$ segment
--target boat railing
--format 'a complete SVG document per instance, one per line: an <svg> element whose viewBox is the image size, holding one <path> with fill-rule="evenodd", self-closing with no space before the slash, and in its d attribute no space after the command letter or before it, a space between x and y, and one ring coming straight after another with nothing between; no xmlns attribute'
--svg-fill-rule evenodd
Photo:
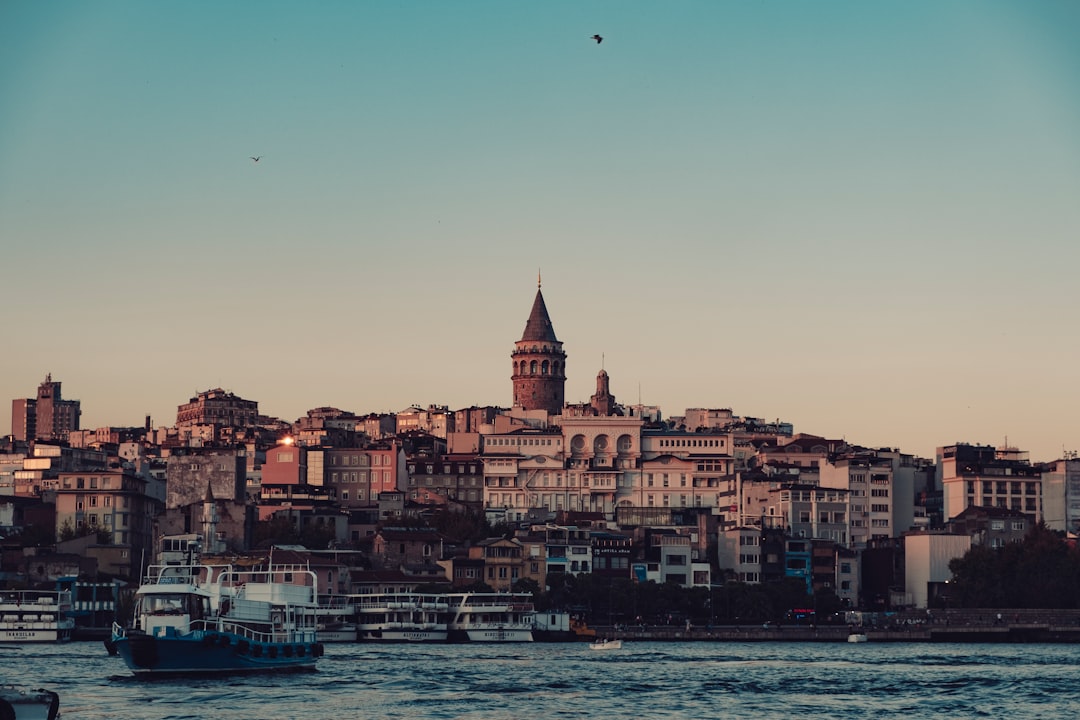
<svg viewBox="0 0 1080 720"><path fill-rule="evenodd" d="M268 632L255 629L241 622L233 622L225 620L217 621L198 620L191 623L191 631L199 638L211 633L218 633L222 632L236 635L253 642L266 643L299 642L311 642L315 640L316 633L314 629L277 630Z"/></svg>
<svg viewBox="0 0 1080 720"><path fill-rule="evenodd" d="M70 606L72 602L72 595L70 590L9 590L0 592L0 605L10 605L22 607L29 605L42 606L47 608Z"/></svg>

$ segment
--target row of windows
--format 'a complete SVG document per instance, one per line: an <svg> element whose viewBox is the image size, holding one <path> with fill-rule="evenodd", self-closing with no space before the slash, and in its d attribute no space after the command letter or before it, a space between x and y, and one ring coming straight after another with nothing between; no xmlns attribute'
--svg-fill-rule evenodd
<svg viewBox="0 0 1080 720"><path fill-rule="evenodd" d="M1001 495L1009 494L1012 495L1037 495L1039 483L1028 481L1024 482L1016 481L982 481L982 494L987 495L994 493ZM967 481L967 494L974 494L976 490L974 481Z"/></svg>
<svg viewBox="0 0 1080 720"><path fill-rule="evenodd" d="M515 447L520 446L552 446L556 441L562 438L546 437L525 437L521 438L513 437L494 437L486 440L484 445L499 446L511 446Z"/></svg>
<svg viewBox="0 0 1080 720"><path fill-rule="evenodd" d="M1011 498L999 497L992 500L990 497L984 496L981 504L984 506L989 506L1027 512L1037 512L1037 501L1033 498ZM968 495L967 502L968 506L976 504L973 495Z"/></svg>
<svg viewBox="0 0 1080 720"><path fill-rule="evenodd" d="M561 366L559 361L550 362L546 360L540 362L533 360L527 363L524 360L519 363L514 363L516 374L522 375L529 374L535 375L538 374L545 375L552 374L558 376Z"/></svg>
<svg viewBox="0 0 1080 720"><path fill-rule="evenodd" d="M372 465L388 465L392 464L392 460L390 456L386 456L379 454L342 455L334 454L330 454L331 465L339 465L338 458L342 459L340 465L367 466L369 457Z"/></svg>
<svg viewBox="0 0 1080 720"><path fill-rule="evenodd" d="M476 474L477 470L477 465L472 465L464 466L460 465L454 466L450 464L444 464L441 469L441 474L445 475L460 474ZM425 466L426 472L421 469L421 473L430 475L435 473L434 465L429 464ZM417 474L417 465L409 465L408 470L410 474Z"/></svg>
<svg viewBox="0 0 1080 720"><path fill-rule="evenodd" d="M671 439L660 439L659 444L660 447L717 447L724 448L726 445L726 438L675 438Z"/></svg>

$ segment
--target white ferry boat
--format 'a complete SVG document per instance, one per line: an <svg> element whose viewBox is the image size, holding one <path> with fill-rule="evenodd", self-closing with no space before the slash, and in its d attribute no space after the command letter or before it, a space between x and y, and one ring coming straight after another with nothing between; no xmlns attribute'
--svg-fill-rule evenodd
<svg viewBox="0 0 1080 720"><path fill-rule="evenodd" d="M59 642L70 640L75 624L72 614L72 600L70 591L30 590L1 590L0 595L0 642L12 643Z"/></svg>
<svg viewBox="0 0 1080 720"><path fill-rule="evenodd" d="M535 619L535 611L531 595L527 593L458 593L445 596L450 600L450 616L448 640L460 642L532 642Z"/></svg>
<svg viewBox="0 0 1080 720"><path fill-rule="evenodd" d="M362 641L383 642L446 642L448 635L449 602L446 596L434 594L399 593L395 594L362 594L349 596L356 610L358 639Z"/></svg>
<svg viewBox="0 0 1080 720"><path fill-rule="evenodd" d="M358 638L358 629L355 617L356 610L350 598L345 595L325 595L319 597L319 603L316 610L317 628L317 639L319 643L355 642Z"/></svg>

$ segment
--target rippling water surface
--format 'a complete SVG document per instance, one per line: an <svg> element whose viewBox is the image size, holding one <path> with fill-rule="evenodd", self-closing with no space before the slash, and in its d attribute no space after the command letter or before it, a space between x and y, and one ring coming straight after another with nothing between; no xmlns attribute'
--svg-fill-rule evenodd
<svg viewBox="0 0 1080 720"><path fill-rule="evenodd" d="M331 644L315 673L157 680L134 680L121 660L107 655L100 641L43 646L0 646L0 682L48 687L60 693L63 718L231 720L349 718L500 720L587 718L650 720L720 718L1064 718L1080 714L1080 646L1052 645L777 643L691 643L625 642L622 650L592 651L584 644L546 644L410 646Z"/></svg>

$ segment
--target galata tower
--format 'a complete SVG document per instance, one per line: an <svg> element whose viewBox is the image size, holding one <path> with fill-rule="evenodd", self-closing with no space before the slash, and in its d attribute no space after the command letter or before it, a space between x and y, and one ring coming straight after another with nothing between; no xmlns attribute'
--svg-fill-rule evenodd
<svg viewBox="0 0 1080 720"><path fill-rule="evenodd" d="M538 277L538 289L521 339L515 343L512 359L513 405L528 410L544 410L553 415L561 414L564 406L565 366L566 355L555 333L542 294Z"/></svg>

